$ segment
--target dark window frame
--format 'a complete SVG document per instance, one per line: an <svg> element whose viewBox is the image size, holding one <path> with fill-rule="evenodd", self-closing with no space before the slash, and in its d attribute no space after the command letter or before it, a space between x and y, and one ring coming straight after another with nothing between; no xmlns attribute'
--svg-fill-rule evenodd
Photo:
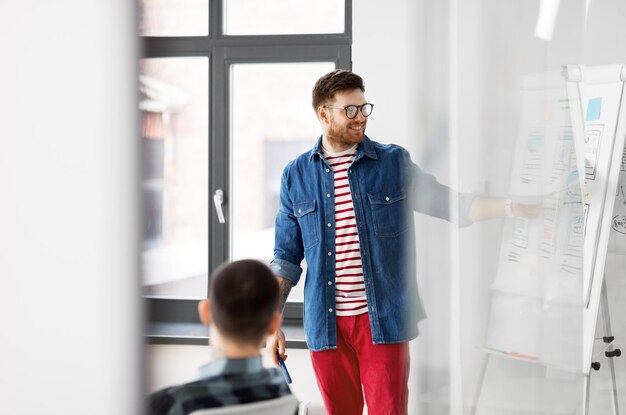
<svg viewBox="0 0 626 415"><path fill-rule="evenodd" d="M352 0L345 0L345 11L344 32L335 34L261 35L223 35L223 0L209 0L209 34L205 36L164 37L140 36L143 48L142 58L195 57L208 57L209 64L209 138L209 198L220 188L224 191L224 212L227 224L219 224L213 203L209 203L209 275L222 263L229 258L230 239L228 221L229 203L228 192L230 188L229 165L230 132L228 128L230 120L230 68L232 64L245 63L333 62L337 68L351 69L352 19ZM147 319L146 332L146 341L151 344L207 344L208 330L197 320L197 299L178 299L146 296L144 300ZM297 347L306 348L303 331L303 302L288 301L285 307L283 325L287 338L287 347Z"/></svg>

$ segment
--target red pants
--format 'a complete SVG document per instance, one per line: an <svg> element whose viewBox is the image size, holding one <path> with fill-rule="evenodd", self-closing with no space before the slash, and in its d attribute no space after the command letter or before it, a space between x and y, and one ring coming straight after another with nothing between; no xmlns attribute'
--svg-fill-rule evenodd
<svg viewBox="0 0 626 415"><path fill-rule="evenodd" d="M329 415L361 415L363 410L363 391L369 415L407 415L409 364L409 356L408 343L373 345L368 313L355 316L337 317L337 349L314 352L310 352L316 379L323 398L326 410Z"/></svg>

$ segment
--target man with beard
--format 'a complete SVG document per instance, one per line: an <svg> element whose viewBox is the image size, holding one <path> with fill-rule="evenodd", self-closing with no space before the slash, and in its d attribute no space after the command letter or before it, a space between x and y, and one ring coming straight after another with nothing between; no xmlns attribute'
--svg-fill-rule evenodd
<svg viewBox="0 0 626 415"><path fill-rule="evenodd" d="M475 221L515 214L532 218L536 213L536 207L514 203L507 199L486 198L453 192L412 162L407 151L400 146L377 143L365 135L367 120L373 109L373 104L367 102L362 77L346 70L335 70L321 77L314 86L312 104L324 132L312 150L301 155L287 165L282 174L279 210L276 217L275 250L271 268L278 277L281 295L281 310L293 285L297 284L302 273L301 262L306 257L307 270L304 294L304 328L317 381L328 414L362 414L364 392L369 414L407 414L409 363L408 342L418 335L417 322L424 318L416 283L413 210L450 221L458 219L458 225L463 226ZM285 336L279 328L268 340L267 347L274 361L276 349L285 360Z"/></svg>

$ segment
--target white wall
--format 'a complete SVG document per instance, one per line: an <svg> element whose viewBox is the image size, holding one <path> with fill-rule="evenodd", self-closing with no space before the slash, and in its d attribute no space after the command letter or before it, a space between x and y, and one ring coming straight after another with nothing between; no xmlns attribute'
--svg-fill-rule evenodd
<svg viewBox="0 0 626 415"><path fill-rule="evenodd" d="M0 194L0 385L3 414L139 414L141 328L139 310L137 230L136 129L136 50L133 6L126 1L68 0L64 2L4 0L0 3L0 47L3 63L0 67Z"/></svg>

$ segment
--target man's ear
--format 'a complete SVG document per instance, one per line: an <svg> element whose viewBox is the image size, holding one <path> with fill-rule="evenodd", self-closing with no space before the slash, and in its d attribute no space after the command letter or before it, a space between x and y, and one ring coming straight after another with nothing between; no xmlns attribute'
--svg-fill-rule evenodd
<svg viewBox="0 0 626 415"><path fill-rule="evenodd" d="M267 332L269 334L273 334L277 331L280 326L282 320L282 316L279 312L275 312L272 317L269 324Z"/></svg>
<svg viewBox="0 0 626 415"><path fill-rule="evenodd" d="M329 122L329 118L328 113L324 107L320 106L316 109L319 120L324 124L328 124Z"/></svg>
<svg viewBox="0 0 626 415"><path fill-rule="evenodd" d="M205 300L201 300L198 304L198 311L199 317L201 321L205 326L209 326L212 322L212 320L210 308L210 301L207 299L203 299Z"/></svg>

